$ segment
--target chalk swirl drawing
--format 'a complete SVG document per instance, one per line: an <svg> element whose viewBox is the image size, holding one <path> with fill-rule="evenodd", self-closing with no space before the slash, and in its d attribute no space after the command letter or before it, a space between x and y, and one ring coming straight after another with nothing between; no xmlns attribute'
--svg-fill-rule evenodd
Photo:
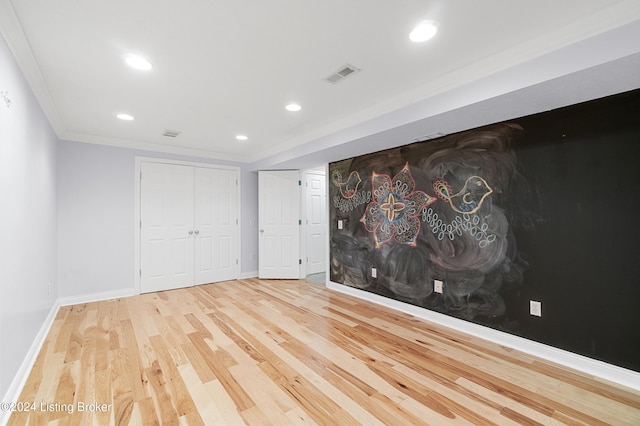
<svg viewBox="0 0 640 426"><path fill-rule="evenodd" d="M436 234L438 240L441 241L446 237L453 241L456 236L462 236L463 232L466 232L476 239L480 248L484 248L489 244L496 240L496 235L487 232L490 226L486 223L481 223L481 218L476 214L471 215L467 213L462 214L462 216L458 215L449 223L440 218L438 214L431 208L423 209L422 216L422 221L427 223L433 233Z"/></svg>
<svg viewBox="0 0 640 426"><path fill-rule="evenodd" d="M344 213L352 211L359 206L371 202L372 196L371 191L360 191L350 198L346 199L342 197L336 196L334 198L334 207Z"/></svg>
<svg viewBox="0 0 640 426"><path fill-rule="evenodd" d="M367 231L374 233L375 245L376 249L393 239L399 243L415 246L417 236L420 231L420 221L417 217L423 208L435 202L437 198L430 196L424 192L415 190L415 182L411 174L408 162L393 178L385 174L377 174L374 170L371 175L373 199L367 206L364 214L360 220Z"/></svg>

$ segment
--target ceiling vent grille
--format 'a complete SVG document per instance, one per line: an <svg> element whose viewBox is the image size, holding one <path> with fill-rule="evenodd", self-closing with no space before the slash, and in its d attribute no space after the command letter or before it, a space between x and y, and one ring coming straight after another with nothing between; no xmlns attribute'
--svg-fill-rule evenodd
<svg viewBox="0 0 640 426"><path fill-rule="evenodd" d="M168 137L174 138L178 136L182 132L175 130L167 130L169 129L165 130L164 129L163 136Z"/></svg>
<svg viewBox="0 0 640 426"><path fill-rule="evenodd" d="M325 79L330 83L335 84L352 75L360 71L361 70L351 65L347 64L334 73Z"/></svg>
<svg viewBox="0 0 640 426"><path fill-rule="evenodd" d="M411 142L421 142L433 139L436 139L445 136L445 133L440 132L436 132L436 133L426 135L421 137L416 138Z"/></svg>

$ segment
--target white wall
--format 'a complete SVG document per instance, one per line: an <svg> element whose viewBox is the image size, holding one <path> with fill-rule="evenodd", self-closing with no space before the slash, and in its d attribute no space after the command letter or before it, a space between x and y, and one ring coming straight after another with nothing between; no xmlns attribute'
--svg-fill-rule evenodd
<svg viewBox="0 0 640 426"><path fill-rule="evenodd" d="M56 137L16 64L4 41L0 37L0 92L6 93L11 102L9 107L0 95L0 397L6 395L15 376L32 345L54 303L56 296Z"/></svg>
<svg viewBox="0 0 640 426"><path fill-rule="evenodd" d="M103 146L61 141L59 146L58 163L59 171L58 194L58 280L60 298L93 293L103 293L133 287L134 252L133 248L134 214L134 154L128 150Z"/></svg>
<svg viewBox="0 0 640 426"><path fill-rule="evenodd" d="M250 277L257 276L258 272L258 247L259 243L258 232L258 173L254 171L250 171L246 165L241 170L241 221L242 225L241 234L241 243L242 247L241 260L241 277Z"/></svg>
<svg viewBox="0 0 640 426"><path fill-rule="evenodd" d="M236 163L214 160L154 153L123 148L66 141L61 141L59 146L58 227L59 234L58 251L58 271L59 297L68 298L85 295L134 291L134 248L135 160L136 156L163 158L225 165L240 166ZM253 179L252 174L241 169L241 203L242 243L241 274L257 269L257 261L250 262L250 253L257 253L257 231L248 228L257 221L257 178ZM255 232L256 238L250 238Z"/></svg>

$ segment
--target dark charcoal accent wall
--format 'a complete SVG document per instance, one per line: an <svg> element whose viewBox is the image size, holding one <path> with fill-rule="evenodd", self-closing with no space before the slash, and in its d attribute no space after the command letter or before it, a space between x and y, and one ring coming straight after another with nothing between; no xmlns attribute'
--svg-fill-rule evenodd
<svg viewBox="0 0 640 426"><path fill-rule="evenodd" d="M480 324L640 372L640 166L640 89L614 96L500 123L436 139L357 157L330 164L331 280ZM529 316L529 299L543 302L541 318ZM433 279L444 280L444 294L433 293ZM371 269L376 267L377 277L372 277Z"/></svg>

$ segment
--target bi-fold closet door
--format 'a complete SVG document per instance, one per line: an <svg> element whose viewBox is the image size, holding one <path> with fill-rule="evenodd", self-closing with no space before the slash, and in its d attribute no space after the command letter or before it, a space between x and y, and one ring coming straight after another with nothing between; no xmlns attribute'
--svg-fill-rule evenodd
<svg viewBox="0 0 640 426"><path fill-rule="evenodd" d="M140 287L142 293L165 290L238 278L238 172L234 169L223 169L151 162L142 162L140 188Z"/></svg>

